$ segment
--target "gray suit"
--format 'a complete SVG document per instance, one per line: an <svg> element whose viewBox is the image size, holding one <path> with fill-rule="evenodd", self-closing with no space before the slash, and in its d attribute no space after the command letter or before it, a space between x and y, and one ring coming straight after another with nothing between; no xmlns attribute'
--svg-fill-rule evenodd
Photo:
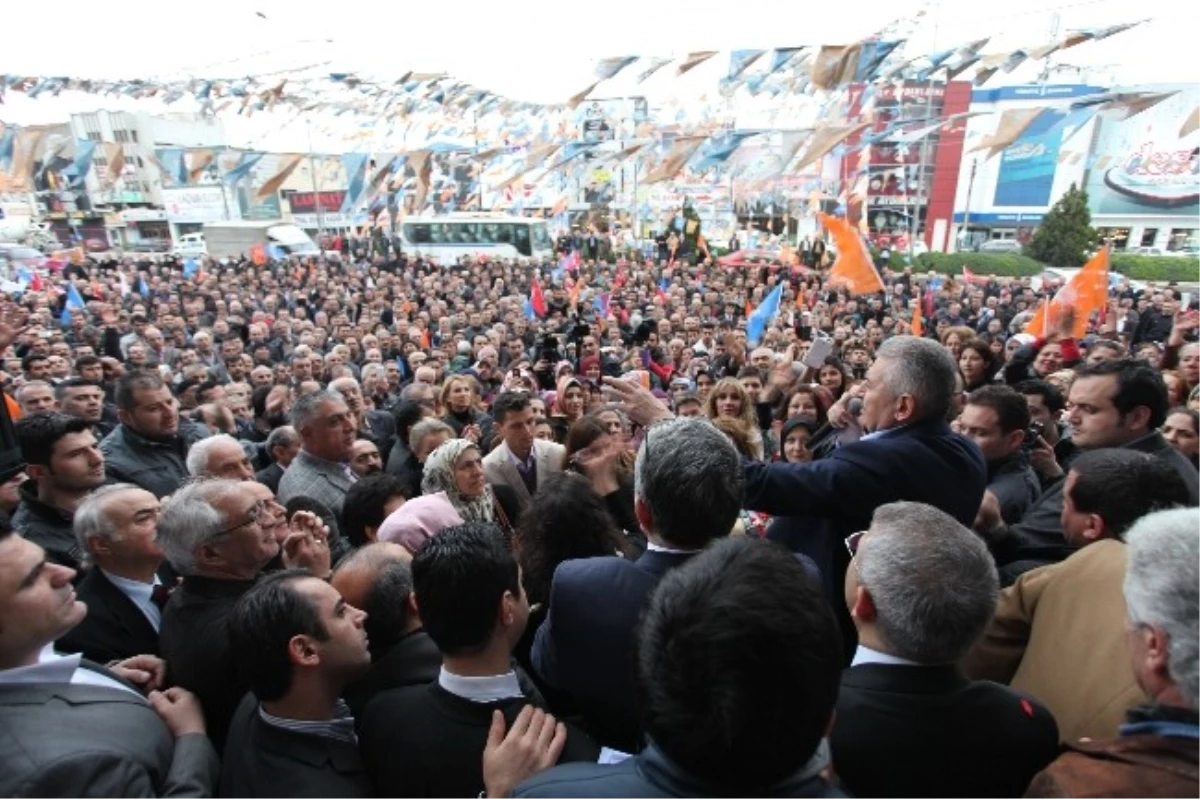
<svg viewBox="0 0 1200 799"><path fill-rule="evenodd" d="M80 796L97 797L212 796L219 777L219 759L205 735L187 735L175 740L162 720L144 700L122 689L98 686L48 683L0 685L0 796Z"/></svg>
<svg viewBox="0 0 1200 799"><path fill-rule="evenodd" d="M506 443L502 442L482 460L486 477L490 484L506 485L513 489L523 510L531 503L532 498L517 468L513 463L511 451ZM562 471L566 448L556 443L535 439L532 452L536 465L536 479L538 488L553 475Z"/></svg>
<svg viewBox="0 0 1200 799"><path fill-rule="evenodd" d="M356 480L338 465L315 457L301 449L280 478L278 493L278 500L283 504L300 495L319 502L340 518L346 494Z"/></svg>

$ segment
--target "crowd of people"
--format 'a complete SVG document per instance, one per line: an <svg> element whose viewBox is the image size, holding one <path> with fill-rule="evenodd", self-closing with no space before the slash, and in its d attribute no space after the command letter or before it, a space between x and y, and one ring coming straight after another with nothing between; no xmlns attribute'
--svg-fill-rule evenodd
<svg viewBox="0 0 1200 799"><path fill-rule="evenodd" d="M1068 312L1038 338L1023 332L1055 285L1024 278L962 278L883 270L884 292L854 297L818 263L729 268L710 261L432 262L390 251L323 258L183 264L153 255L67 266L6 299L0 319L0 433L0 790L8 795L181 796L1169 796L1197 794L1200 513L1198 506L1200 315L1181 286L1117 282L1080 339ZM782 283L780 311L765 320L753 312Z"/></svg>

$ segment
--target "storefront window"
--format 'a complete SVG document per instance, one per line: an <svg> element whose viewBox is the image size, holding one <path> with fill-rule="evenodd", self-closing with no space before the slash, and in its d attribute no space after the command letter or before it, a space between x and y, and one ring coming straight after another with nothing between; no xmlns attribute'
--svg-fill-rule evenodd
<svg viewBox="0 0 1200 799"><path fill-rule="evenodd" d="M1186 250L1195 250L1200 247L1200 229L1192 228L1177 228L1171 230L1170 238L1167 244L1167 249L1171 251Z"/></svg>
<svg viewBox="0 0 1200 799"><path fill-rule="evenodd" d="M1145 247L1154 247L1158 234L1158 228L1147 228L1143 230L1141 240L1140 246Z"/></svg>
<svg viewBox="0 0 1200 799"><path fill-rule="evenodd" d="M1130 228L1104 227L1100 227L1098 231L1102 240L1110 240L1113 250L1126 250L1130 233Z"/></svg>

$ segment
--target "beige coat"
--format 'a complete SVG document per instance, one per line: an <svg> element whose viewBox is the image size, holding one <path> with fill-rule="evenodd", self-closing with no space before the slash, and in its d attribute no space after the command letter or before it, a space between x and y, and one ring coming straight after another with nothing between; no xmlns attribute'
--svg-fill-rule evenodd
<svg viewBox="0 0 1200 799"><path fill-rule="evenodd" d="M532 498L517 468L511 461L511 450L502 442L483 459L483 465L488 483L507 485L515 491L520 505L523 511L531 502ZM565 448L557 443L536 439L533 444L533 453L536 463L537 486L539 490L546 480L563 470L565 453Z"/></svg>
<svg viewBox="0 0 1200 799"><path fill-rule="evenodd" d="M1006 683L1041 700L1056 717L1062 741L1072 741L1081 737L1113 738L1129 707L1147 700L1135 681L1125 637L1126 606L1121 592L1127 557L1124 543L1109 538L1084 547L1062 562L1029 571L1002 592L994 619L983 637L962 664L968 677Z"/></svg>

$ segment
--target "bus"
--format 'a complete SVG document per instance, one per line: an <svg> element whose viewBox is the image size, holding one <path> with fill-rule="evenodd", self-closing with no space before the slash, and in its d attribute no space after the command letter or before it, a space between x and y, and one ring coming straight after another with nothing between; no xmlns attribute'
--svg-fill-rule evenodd
<svg viewBox="0 0 1200 799"><path fill-rule="evenodd" d="M514 260L518 258L549 260L554 257L554 247L548 233L545 220L491 213L460 213L437 217L408 219L402 222L400 228L402 247L406 252L436 259L444 263L451 263L464 256Z"/></svg>

